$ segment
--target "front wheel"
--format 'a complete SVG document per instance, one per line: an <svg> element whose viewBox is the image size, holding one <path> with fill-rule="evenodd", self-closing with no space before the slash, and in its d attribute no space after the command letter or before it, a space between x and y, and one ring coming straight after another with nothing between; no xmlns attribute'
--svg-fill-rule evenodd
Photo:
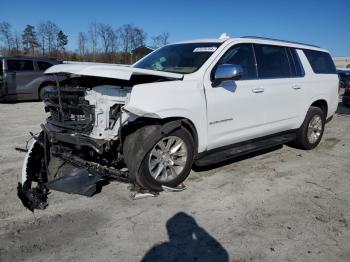
<svg viewBox="0 0 350 262"><path fill-rule="evenodd" d="M308 111L304 121L302 125L299 129L297 133L297 138L295 144L298 148L309 150L315 148L320 142L323 135L325 123L325 117L323 112L320 108L316 107L310 107Z"/></svg>
<svg viewBox="0 0 350 262"><path fill-rule="evenodd" d="M146 189L153 191L160 191L162 190L161 186L175 187L181 184L188 176L191 170L195 152L193 139L190 133L182 127L171 132L155 140L154 137L157 132L156 128L148 127L143 127L139 132L143 134L143 136L138 136L137 143L141 143L141 145L146 145L151 142L151 146L149 150L143 154L139 169L137 170L135 178L137 184ZM132 147L129 147L124 150L132 149ZM127 140L126 144L130 144ZM136 151L133 155L137 155Z"/></svg>

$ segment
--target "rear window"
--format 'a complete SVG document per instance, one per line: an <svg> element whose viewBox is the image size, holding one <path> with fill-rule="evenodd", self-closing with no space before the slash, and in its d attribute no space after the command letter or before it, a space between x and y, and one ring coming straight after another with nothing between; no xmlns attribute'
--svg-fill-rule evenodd
<svg viewBox="0 0 350 262"><path fill-rule="evenodd" d="M258 67L258 78L278 78L293 77L290 66L289 61L287 54L287 50L285 47L266 45L254 45L255 54Z"/></svg>
<svg viewBox="0 0 350 262"><path fill-rule="evenodd" d="M34 71L33 62L34 61L28 60L7 60L7 67L9 71Z"/></svg>
<svg viewBox="0 0 350 262"><path fill-rule="evenodd" d="M53 64L48 62L42 61L37 61L37 63L39 70L43 71L47 69L52 66L53 66Z"/></svg>
<svg viewBox="0 0 350 262"><path fill-rule="evenodd" d="M311 50L303 50L312 68L314 73L319 74L336 74L336 69L332 59L329 53L319 51Z"/></svg>

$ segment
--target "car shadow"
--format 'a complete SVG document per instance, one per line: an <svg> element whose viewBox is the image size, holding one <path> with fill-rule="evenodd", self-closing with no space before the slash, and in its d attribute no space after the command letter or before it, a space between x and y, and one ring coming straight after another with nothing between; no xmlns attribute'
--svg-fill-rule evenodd
<svg viewBox="0 0 350 262"><path fill-rule="evenodd" d="M283 145L280 145L269 148L250 153L235 157L234 156L230 159L218 162L217 163L204 166L199 166L193 165L192 168L195 172L200 172L207 171L218 168L228 165L245 160L251 158L266 154L280 149L284 146Z"/></svg>
<svg viewBox="0 0 350 262"><path fill-rule="evenodd" d="M141 261L146 262L150 261L155 262L162 261L206 261L225 262L229 261L229 257L228 253L222 245L213 237L209 233L199 226L193 217L183 212L179 212L169 219L166 224L166 228L168 233L169 241L153 246L144 256Z"/></svg>
<svg viewBox="0 0 350 262"><path fill-rule="evenodd" d="M336 113L342 115L350 115L350 107L348 107L344 106L340 101L338 104L338 109L337 107Z"/></svg>

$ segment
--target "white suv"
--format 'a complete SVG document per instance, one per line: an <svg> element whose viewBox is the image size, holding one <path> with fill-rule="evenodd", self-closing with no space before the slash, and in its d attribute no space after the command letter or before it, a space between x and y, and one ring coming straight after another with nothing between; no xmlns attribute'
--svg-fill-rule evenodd
<svg viewBox="0 0 350 262"><path fill-rule="evenodd" d="M153 52L130 67L113 65L82 65L72 64L54 66L47 70L47 74L69 74L69 79L59 83L60 88L47 89L45 102L46 110L50 115L29 151L24 163L22 183L18 186L20 198L30 208L41 208L45 206L48 189L60 190L65 192L91 195L95 193L100 181L113 178L133 183L137 188L152 191L161 191L164 186L177 188L189 174L193 164L206 165L250 152L290 142L299 148L311 149L317 146L321 139L326 121L332 117L338 105L338 79L333 61L327 51L316 46L278 40L254 37L229 38L223 37L219 39L196 40L168 45ZM35 188L31 185L33 181L38 182Z"/></svg>

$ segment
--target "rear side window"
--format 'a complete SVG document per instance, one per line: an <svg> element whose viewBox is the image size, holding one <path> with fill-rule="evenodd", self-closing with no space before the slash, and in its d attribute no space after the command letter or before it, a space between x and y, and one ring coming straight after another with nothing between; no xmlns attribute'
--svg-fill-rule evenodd
<svg viewBox="0 0 350 262"><path fill-rule="evenodd" d="M329 53L319 51L311 50L303 50L303 51L307 58L315 74L336 74L336 69L332 59Z"/></svg>
<svg viewBox="0 0 350 262"><path fill-rule="evenodd" d="M54 65L48 62L42 61L37 61L37 63L39 70L43 71L47 69L52 66Z"/></svg>
<svg viewBox="0 0 350 262"><path fill-rule="evenodd" d="M257 74L255 64L253 49L252 44L239 44L232 47L222 56L217 65L217 66L223 64L234 64L239 65L241 66L243 70L243 74L241 78L241 80L257 79Z"/></svg>
<svg viewBox="0 0 350 262"><path fill-rule="evenodd" d="M33 62L34 61L28 60L7 60L7 66L9 71L34 71Z"/></svg>
<svg viewBox="0 0 350 262"><path fill-rule="evenodd" d="M294 71L295 76L298 77L303 77L305 74L305 72L303 68L302 64L298 55L296 49L292 48L289 48L289 49L291 56L292 60L290 64L291 64L292 72Z"/></svg>
<svg viewBox="0 0 350 262"><path fill-rule="evenodd" d="M287 53L287 49L285 47L266 45L260 45L256 44L254 47L255 53L258 69L258 77L263 79L264 78L285 78L293 76L291 70Z"/></svg>

